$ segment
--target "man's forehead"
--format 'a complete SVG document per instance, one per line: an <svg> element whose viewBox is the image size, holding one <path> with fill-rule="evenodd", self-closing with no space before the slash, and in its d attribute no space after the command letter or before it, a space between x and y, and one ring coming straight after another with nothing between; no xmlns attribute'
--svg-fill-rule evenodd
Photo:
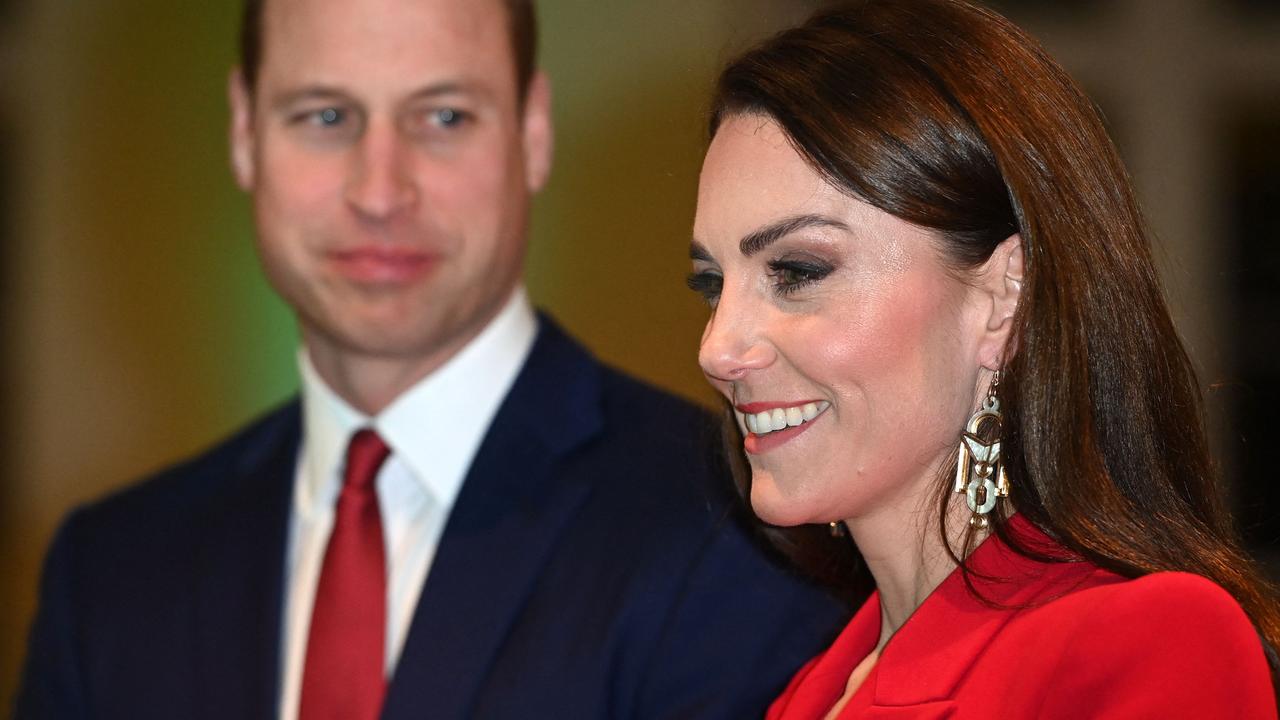
<svg viewBox="0 0 1280 720"><path fill-rule="evenodd" d="M502 0L275 0L270 0L264 8L261 75L268 83L273 75L283 82L305 81L338 85L356 79L366 82L439 82L461 73L495 84L514 82L507 11Z"/></svg>

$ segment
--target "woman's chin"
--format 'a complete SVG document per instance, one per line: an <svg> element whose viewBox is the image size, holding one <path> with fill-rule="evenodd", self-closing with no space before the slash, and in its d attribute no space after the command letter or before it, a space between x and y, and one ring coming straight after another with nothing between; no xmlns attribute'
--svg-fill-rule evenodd
<svg viewBox="0 0 1280 720"><path fill-rule="evenodd" d="M764 522L778 527L791 527L814 522L804 510L803 504L785 496L769 479L762 479L758 475L753 478L750 500L753 512Z"/></svg>

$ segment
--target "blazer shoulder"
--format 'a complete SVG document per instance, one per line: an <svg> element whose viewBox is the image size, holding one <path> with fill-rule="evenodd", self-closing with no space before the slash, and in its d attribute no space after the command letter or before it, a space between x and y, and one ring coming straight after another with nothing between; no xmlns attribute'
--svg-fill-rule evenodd
<svg viewBox="0 0 1280 720"><path fill-rule="evenodd" d="M602 392L607 411L612 414L621 413L657 423L648 429L661 431L665 428L672 428L683 431L691 426L702 431L718 429L717 418L708 409L611 366L600 363Z"/></svg>
<svg viewBox="0 0 1280 720"><path fill-rule="evenodd" d="M1213 716L1231 707L1235 717L1274 718L1276 711L1274 688L1259 635L1243 609L1226 590L1205 577L1183 572L1159 572L1137 578L1096 584L1048 604L1042 625L1046 645L1062 642L1062 651L1046 681L1049 688L1042 717L1065 717L1080 710L1082 697L1100 713L1095 717L1178 716Z"/></svg>
<svg viewBox="0 0 1280 720"><path fill-rule="evenodd" d="M1072 591L1019 614L1021 622L1049 636L1061 636L1065 647L1074 647L1083 652L1097 651L1114 654L1120 645L1131 646L1138 652L1168 644L1175 644L1185 650L1195 649L1199 654L1224 654L1246 650L1255 651L1261 656L1260 642L1254 626L1239 604L1226 590L1207 578L1186 572L1157 572L1130 580L1099 569Z"/></svg>
<svg viewBox="0 0 1280 720"><path fill-rule="evenodd" d="M67 524L132 523L142 518L171 517L181 521L184 509L205 503L221 489L227 476L258 465L282 452L297 452L301 426L299 401L295 398L257 418L233 432L230 436L194 456L162 469L106 496L77 508L69 517Z"/></svg>
<svg viewBox="0 0 1280 720"><path fill-rule="evenodd" d="M1236 600L1221 586L1202 576L1185 572L1158 572L1132 579L1123 579L1106 572L1107 580L1065 598L1073 601L1080 611L1088 614L1091 623L1105 627L1126 627L1131 634L1143 630L1153 633L1191 623L1201 627L1209 625L1214 627L1213 635L1220 636L1224 630L1243 630L1257 638L1250 621Z"/></svg>
<svg viewBox="0 0 1280 720"><path fill-rule="evenodd" d="M632 492L687 497L691 493L699 499L698 505L708 504L722 511L736 502L718 418L705 408L607 365L600 364L602 423L599 451L624 461L627 470L620 469L620 475L643 473L646 479L643 484L630 483ZM615 484L611 490L626 492L628 485Z"/></svg>
<svg viewBox="0 0 1280 720"><path fill-rule="evenodd" d="M608 412L640 413L646 418L664 415L675 421L696 419L700 422L710 420L711 414L697 405L601 360L545 313L539 313L539 334L522 375L523 379L549 385L541 390L548 397L599 396Z"/></svg>

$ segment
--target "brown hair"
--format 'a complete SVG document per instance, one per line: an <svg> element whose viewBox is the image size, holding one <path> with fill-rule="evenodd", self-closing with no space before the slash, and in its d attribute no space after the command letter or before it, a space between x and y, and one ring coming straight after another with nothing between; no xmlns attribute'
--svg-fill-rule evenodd
<svg viewBox="0 0 1280 720"><path fill-rule="evenodd" d="M1016 349L999 384L1005 431L1002 445L1016 510L1082 557L1129 578L1164 570L1188 571L1211 579L1233 594L1257 627L1274 670L1280 641L1280 613L1271 588L1241 548L1208 452L1198 382L1166 307L1141 215L1125 170L1092 102L1035 40L996 13L958 0L863 0L839 5L747 52L721 73L709 122L712 136L727 115L757 114L774 119L806 161L836 187L890 214L937 231L942 254L959 272L979 265L1006 237L1019 232L1024 250L1025 276L1011 342ZM825 578L853 562L849 545L835 543L811 528L767 530L780 548ZM1013 545L1001 516L992 520L994 531Z"/></svg>
<svg viewBox="0 0 1280 720"><path fill-rule="evenodd" d="M510 34L516 71L518 97L522 103L536 67L537 41L536 9L534 0L502 0L508 12ZM255 88L263 53L262 40L263 16L266 0L245 0L239 38L240 66L245 83L251 94Z"/></svg>

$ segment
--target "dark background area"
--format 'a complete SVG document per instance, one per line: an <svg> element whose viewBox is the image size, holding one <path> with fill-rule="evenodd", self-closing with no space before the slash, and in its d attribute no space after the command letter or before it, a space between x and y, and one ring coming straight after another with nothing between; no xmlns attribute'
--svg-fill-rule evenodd
<svg viewBox="0 0 1280 720"><path fill-rule="evenodd" d="M1232 228L1226 250L1236 256L1230 282L1238 311L1232 329L1237 362L1230 390L1234 432L1231 440L1237 449L1233 475L1239 496L1239 519L1249 541L1259 548L1270 547L1275 561L1280 538L1280 484L1277 480L1277 412L1280 408L1280 102L1273 98L1268 102L1251 103L1238 109L1233 121L1224 129L1229 139L1232 186Z"/></svg>

